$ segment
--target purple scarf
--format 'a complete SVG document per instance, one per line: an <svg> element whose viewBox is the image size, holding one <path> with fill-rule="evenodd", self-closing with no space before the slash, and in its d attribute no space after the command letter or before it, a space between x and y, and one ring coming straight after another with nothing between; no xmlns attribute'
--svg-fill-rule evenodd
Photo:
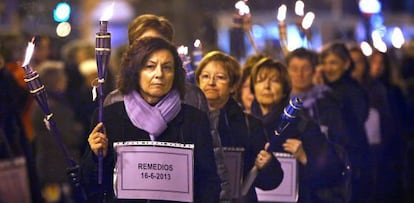
<svg viewBox="0 0 414 203"><path fill-rule="evenodd" d="M176 90L172 90L154 106L152 106L145 101L138 92L134 91L124 96L124 102L126 111L133 125L148 132L152 141L154 141L167 127L168 122L169 122L177 116L181 109L181 103L180 99L179 94Z"/></svg>

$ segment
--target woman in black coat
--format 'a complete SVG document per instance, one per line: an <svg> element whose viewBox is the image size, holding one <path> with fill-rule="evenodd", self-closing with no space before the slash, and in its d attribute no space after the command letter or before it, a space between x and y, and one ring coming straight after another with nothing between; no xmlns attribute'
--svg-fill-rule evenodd
<svg viewBox="0 0 414 203"><path fill-rule="evenodd" d="M341 109L349 137L345 146L350 158L353 169L352 188L352 202L368 202L372 201L373 178L372 173L372 160L370 153L368 141L365 129L365 123L368 117L369 109L369 104L368 95L359 83L351 77L351 73L354 67L354 64L347 48L343 43L336 42L325 46L320 55L322 64L321 66L322 74L325 84L329 86L332 90L339 98L343 105Z"/></svg>
<svg viewBox="0 0 414 203"><path fill-rule="evenodd" d="M276 188L281 182L283 178L283 173L279 161L269 153L264 150L267 140L265 136L264 128L259 120L251 116L244 113L243 110L231 96L235 92L239 82L241 74L240 66L234 58L222 52L214 51L209 53L203 58L195 72L195 78L196 82L207 98L209 109L210 121L212 125L212 129L218 132L222 147L235 147L244 149L243 173L243 177L246 177L253 166L258 167L260 171L253 185L249 190L246 196L241 199L233 199L234 202L242 201L251 203L258 202L255 187L265 190L270 190ZM221 202L229 201L233 198L224 195L222 190Z"/></svg>
<svg viewBox="0 0 414 203"><path fill-rule="evenodd" d="M176 49L172 44L161 38L143 38L130 45L123 58L118 87L124 98L123 100L104 107L104 127L102 123L97 124L96 115L93 124L94 128L88 138L89 146L82 162L82 171L83 179L90 202L101 201L105 198L111 202L145 202L149 200L116 200L113 189L113 173L116 162L116 154L112 146L114 142L133 141L155 141L194 144L194 202L218 202L220 187L213 153L211 135L209 131L209 124L207 116L202 112L190 106L181 103L180 98L184 93L184 83L185 75ZM103 180L102 187L98 185L97 172L97 155L99 149L103 149L104 159ZM169 201L151 200L151 202L167 202ZM105 129L105 133L98 132L101 129Z"/></svg>
<svg viewBox="0 0 414 203"><path fill-rule="evenodd" d="M251 88L255 95L255 99L252 105L252 114L261 119L268 135L271 141L271 151L289 153L299 161L299 198L298 202L305 203L313 202L317 203L324 202L345 202L343 194L335 189L338 185L338 181L342 180L343 165L336 153L334 147L321 132L319 126L302 112L281 134L276 137L275 132L278 128L283 110L288 103L291 90L291 84L286 67L281 63L268 58L263 58L254 65L251 74Z"/></svg>

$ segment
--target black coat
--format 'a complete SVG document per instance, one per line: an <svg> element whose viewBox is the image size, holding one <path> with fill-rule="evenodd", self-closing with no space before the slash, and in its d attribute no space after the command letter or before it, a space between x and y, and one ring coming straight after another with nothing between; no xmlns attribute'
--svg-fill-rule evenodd
<svg viewBox="0 0 414 203"><path fill-rule="evenodd" d="M340 79L332 83L327 83L328 86L332 88L333 92L337 95L342 102L342 113L344 117L345 124L348 131L349 138L345 147L349 154L351 161L353 165L354 171L359 170L366 170L369 164L369 147L367 137L365 131L365 122L368 117L369 107L369 103L368 96L362 87L354 80L347 75L345 75Z"/></svg>
<svg viewBox="0 0 414 203"><path fill-rule="evenodd" d="M260 120L257 119L252 116L245 114L242 109L234 100L230 98L226 105L220 110L219 127L219 131L221 142L223 147L240 147L245 149L244 158L244 165L243 172L245 177L247 176L250 170L254 165L257 156L264 147L267 140L263 126ZM273 157L270 163L260 171L248 193L246 199L250 203L258 202L255 187L265 190L270 190L279 186L283 178L283 172L280 164L278 160L272 156Z"/></svg>
<svg viewBox="0 0 414 203"><path fill-rule="evenodd" d="M313 88L306 92L302 93L295 94L291 94L291 98L296 97L301 98L303 102L303 111L313 120L320 126L322 133L326 135L331 142L344 146L347 144L349 138L348 131L345 124L344 118L342 114L342 103L338 95L334 94L331 89L325 86L313 86Z"/></svg>
<svg viewBox="0 0 414 203"><path fill-rule="evenodd" d="M343 165L336 153L334 147L321 132L319 127L315 122L311 120L302 112L299 113L297 119L292 122L279 136L275 136L274 131L279 128L280 118L283 112L283 107L278 107L263 117L257 101L254 101L252 107L252 113L262 119L264 125L267 133L271 141L271 150L277 152L282 152L287 153L283 148L282 144L288 139L297 139L301 140L305 152L307 156L307 164L303 165L299 163L299 203L310 203L329 202L320 195L322 191L326 191L335 186L338 180L342 179Z"/></svg>
<svg viewBox="0 0 414 203"><path fill-rule="evenodd" d="M211 135L209 129L209 122L206 114L195 108L184 104L182 104L181 112L169 123L167 129L158 137L156 141L174 142L181 143L189 143L195 145L194 152L194 202L209 202L214 203L218 202L220 189L220 181L216 171L216 166L213 152ZM103 185L109 199L113 199L114 195L112 187L113 171L116 158L114 155L113 144L114 142L143 140L148 142L150 139L149 134L145 131L134 126L129 119L123 102L117 102L104 108L104 123L109 143L109 149L108 154L104 159ZM97 182L97 164L96 157L88 145L82 164L82 177L89 197L89 201L99 200L101 192ZM136 200L131 202L146 202L146 200ZM94 115L95 120L92 126L96 126L96 114ZM165 201L156 201L154 200L150 202L167 202ZM125 202L119 200L113 202Z"/></svg>

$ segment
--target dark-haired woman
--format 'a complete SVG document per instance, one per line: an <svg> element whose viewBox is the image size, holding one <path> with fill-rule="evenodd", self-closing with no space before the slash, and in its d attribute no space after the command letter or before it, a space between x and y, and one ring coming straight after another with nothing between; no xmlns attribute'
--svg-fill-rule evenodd
<svg viewBox="0 0 414 203"><path fill-rule="evenodd" d="M115 200L113 188L113 173L116 157L113 146L113 142L134 141L156 141L194 144L194 202L218 202L220 189L220 181L216 171L216 166L213 152L211 135L209 129L209 122L206 114L199 110L186 104L182 104L180 99L184 94L185 73L175 47L167 41L161 38L143 38L133 43L127 50L122 60L122 69L119 76L118 88L123 96L123 100L110 104L104 108L104 125L96 122L96 115L93 124L94 128L88 138L89 146L85 155L82 167L84 180L90 200L99 200L102 192L107 194L108 199ZM104 166L103 181L104 191L99 191L96 169L96 158L99 149L103 149L104 159ZM149 200L136 200L132 202L146 202ZM105 127L105 133L98 132ZM167 202L151 200L150 202Z"/></svg>

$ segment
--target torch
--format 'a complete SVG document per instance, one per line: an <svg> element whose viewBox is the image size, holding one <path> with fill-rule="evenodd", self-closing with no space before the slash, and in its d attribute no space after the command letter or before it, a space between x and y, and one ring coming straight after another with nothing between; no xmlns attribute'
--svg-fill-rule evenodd
<svg viewBox="0 0 414 203"><path fill-rule="evenodd" d="M252 27L252 23L251 18L250 9L247 5L245 1L239 1L235 4L235 8L239 11L238 12L236 15L240 16L238 18L234 18L233 20L235 24L241 24L238 26L241 26L246 34L250 43L254 50L256 54L259 53L258 49L254 40L251 28Z"/></svg>
<svg viewBox="0 0 414 203"><path fill-rule="evenodd" d="M194 66L197 67L201 61L203 57L202 46L202 44L200 40L198 39L197 38L194 42L194 49L192 53L193 57Z"/></svg>
<svg viewBox="0 0 414 203"><path fill-rule="evenodd" d="M303 29L304 35L305 33L305 38L307 43L307 47L310 49L312 48L312 37L311 26L314 20L315 16L316 15L312 12L307 12L304 18L303 19L301 26Z"/></svg>
<svg viewBox="0 0 414 203"><path fill-rule="evenodd" d="M76 190L82 193L81 194L83 199L86 200L86 194L81 186L79 177L80 169L79 165L70 157L68 150L65 145L63 141L62 137L57 127L54 119L53 114L49 108L47 95L45 87L40 79L39 74L30 67L29 64L35 47L34 42L34 38L28 43L25 55L25 58L22 67L25 72L24 80L26 83L30 92L35 98L35 99L45 115L44 121L47 129L55 138L58 145L62 151L68 165L67 172L72 183Z"/></svg>
<svg viewBox="0 0 414 203"><path fill-rule="evenodd" d="M279 24L278 22L279 35L280 43L284 56L286 56L287 55L289 51L288 50L287 31L287 26L285 22L286 14L287 10L287 6L284 4L283 4L278 8L278 12L277 17Z"/></svg>
<svg viewBox="0 0 414 203"><path fill-rule="evenodd" d="M295 4L295 14L298 16L296 21L296 25L299 31L301 38L305 37L304 36L304 29L302 25L304 17L304 2L300 0L297 0Z"/></svg>
<svg viewBox="0 0 414 203"><path fill-rule="evenodd" d="M186 72L186 77L189 82L194 83L194 69L191 63L191 57L188 56L188 47L182 45L177 48L177 51L182 61L182 63L183 67Z"/></svg>
<svg viewBox="0 0 414 203"><path fill-rule="evenodd" d="M100 29L96 34L96 44L95 51L96 59L98 74L98 89L97 87L98 93L98 122L103 122L103 111L104 91L103 87L105 80L106 71L108 68L111 50L111 34L107 31L108 21L112 15L114 3L112 3L110 7L104 13L102 17L99 22ZM102 184L103 166L103 152L101 148L98 152L98 184Z"/></svg>
<svg viewBox="0 0 414 203"><path fill-rule="evenodd" d="M303 102L300 98L295 97L290 100L288 105L284 108L284 111L282 115L281 114L280 122L277 129L274 132L275 136L272 136L271 140L270 141L270 145L266 151L271 152L271 150L275 144L277 139L287 127L291 123L293 122L296 117L296 115L303 107ZM246 179L243 183L242 188L242 192L241 192L243 196L246 195L258 174L258 170L256 166L254 166L250 171Z"/></svg>

